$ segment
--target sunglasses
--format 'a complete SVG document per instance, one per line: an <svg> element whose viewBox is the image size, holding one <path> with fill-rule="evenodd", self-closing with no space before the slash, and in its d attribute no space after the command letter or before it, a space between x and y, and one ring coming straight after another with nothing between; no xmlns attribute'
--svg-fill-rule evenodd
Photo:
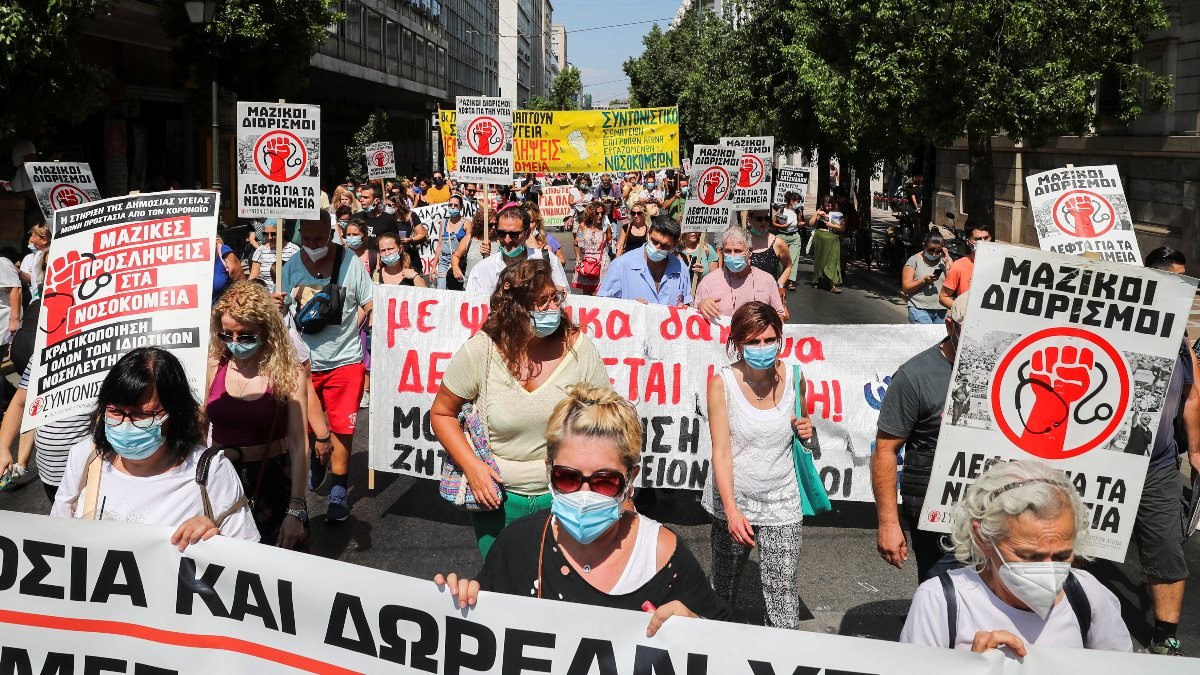
<svg viewBox="0 0 1200 675"><path fill-rule="evenodd" d="M561 465L555 465L551 467L550 478L550 484L557 491L561 493L573 493L579 491L584 484L588 484L593 492L608 497L617 497L625 491L627 482L625 474L619 471L611 470L599 470L587 477L577 469Z"/></svg>
<svg viewBox="0 0 1200 675"><path fill-rule="evenodd" d="M241 345L253 345L259 343L259 336L252 334L244 334L236 336L236 337L229 333L223 332L217 334L218 339L227 345L235 342Z"/></svg>
<svg viewBox="0 0 1200 675"><path fill-rule="evenodd" d="M511 238L514 239L519 239L525 236L524 230L520 231L514 231L498 230L497 228L496 234L498 239L506 240Z"/></svg>
<svg viewBox="0 0 1200 675"><path fill-rule="evenodd" d="M646 215L644 211L634 211L633 210L632 215L637 216L642 216Z"/></svg>

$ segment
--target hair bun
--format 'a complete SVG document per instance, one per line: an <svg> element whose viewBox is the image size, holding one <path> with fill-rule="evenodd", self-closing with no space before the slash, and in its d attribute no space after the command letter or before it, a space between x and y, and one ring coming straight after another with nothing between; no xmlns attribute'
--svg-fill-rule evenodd
<svg viewBox="0 0 1200 675"><path fill-rule="evenodd" d="M578 383L567 387L567 395L574 403L585 406L596 405L606 405L624 402L623 398L610 388L596 386L586 383Z"/></svg>

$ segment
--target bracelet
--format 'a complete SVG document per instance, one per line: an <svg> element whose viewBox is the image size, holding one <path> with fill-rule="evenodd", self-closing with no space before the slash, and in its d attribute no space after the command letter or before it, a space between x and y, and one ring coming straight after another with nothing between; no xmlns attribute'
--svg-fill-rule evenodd
<svg viewBox="0 0 1200 675"><path fill-rule="evenodd" d="M314 441L316 443L331 442L332 438L331 434L323 438L315 438Z"/></svg>

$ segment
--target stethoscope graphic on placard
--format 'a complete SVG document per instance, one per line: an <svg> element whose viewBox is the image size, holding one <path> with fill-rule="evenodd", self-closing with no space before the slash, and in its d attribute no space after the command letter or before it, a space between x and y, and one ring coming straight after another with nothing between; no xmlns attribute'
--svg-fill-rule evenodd
<svg viewBox="0 0 1200 675"><path fill-rule="evenodd" d="M1018 368L1018 384L1013 394L1015 407L1022 426L1029 434L1040 435L1049 433L1072 418L1077 424L1087 425L1097 421L1106 421L1111 419L1115 411L1112 405L1102 402L1096 405L1092 410L1092 415L1086 419L1081 416L1084 407L1107 386L1109 379L1108 369L1101 363L1097 362L1094 367L1099 370L1102 378L1100 384L1080 400L1073 413L1069 413L1070 405L1049 385L1043 381L1028 377L1027 372L1031 365L1031 361L1027 361ZM1027 386L1032 387L1040 387L1052 394L1063 406L1064 414L1061 419L1040 430L1030 429L1023 410L1022 395Z"/></svg>

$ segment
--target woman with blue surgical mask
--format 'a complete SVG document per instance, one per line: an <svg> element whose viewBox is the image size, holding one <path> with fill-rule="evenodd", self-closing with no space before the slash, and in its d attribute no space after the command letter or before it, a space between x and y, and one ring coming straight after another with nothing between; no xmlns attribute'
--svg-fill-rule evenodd
<svg viewBox="0 0 1200 675"><path fill-rule="evenodd" d="M802 525L802 505L792 454L793 437L808 440L814 432L809 418L797 419L792 368L779 361L782 342L782 321L775 307L754 300L740 307L732 316L727 347L736 360L710 379L708 387L708 413L712 447L711 469L701 503L712 516L713 586L725 602L734 607L741 574L753 546L759 548L761 581L768 626L796 629L800 621L798 579Z"/></svg>
<svg viewBox="0 0 1200 675"><path fill-rule="evenodd" d="M717 597L693 554L675 534L655 521L627 508L639 469L644 427L634 406L610 389L583 382L569 385L545 426L546 461L552 497L551 508L516 522L501 534L487 556L477 579L460 578L455 574L435 576L439 588L447 589L459 608L476 606L480 590L652 613L646 632L651 637L671 615L726 620L732 615L727 605Z"/></svg>
<svg viewBox="0 0 1200 675"><path fill-rule="evenodd" d="M1088 571L1072 568L1088 537L1091 512L1066 474L1040 460L997 461L966 488L962 499L954 505L950 539L956 557L964 566L923 582L916 591L899 641L976 652L1000 649L1009 657L1025 657L1028 645L1132 651L1131 637L1122 618L1120 601ZM1151 644L1150 653L1161 653Z"/></svg>
<svg viewBox="0 0 1200 675"><path fill-rule="evenodd" d="M308 348L295 332L290 331L261 282L237 282L223 294L212 310L205 409L214 447L224 448L225 457L234 463L264 543L278 544L282 548L296 548L307 537L306 478L308 463L306 426Z"/></svg>
<svg viewBox="0 0 1200 675"><path fill-rule="evenodd" d="M93 419L94 436L72 447L52 509L51 516L163 525L176 528L170 540L181 549L218 534L257 542L260 537L233 465L220 452L207 452L201 425L201 413L181 364L170 352L156 347L143 347L127 353L111 369L99 388ZM205 476L203 486L196 479Z"/></svg>

